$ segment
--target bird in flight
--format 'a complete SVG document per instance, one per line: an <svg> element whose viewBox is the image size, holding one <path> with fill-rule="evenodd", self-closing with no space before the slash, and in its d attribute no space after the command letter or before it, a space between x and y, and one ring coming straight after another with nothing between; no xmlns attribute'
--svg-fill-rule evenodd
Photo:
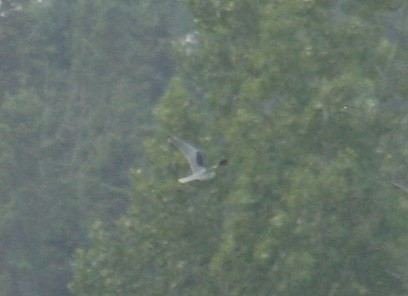
<svg viewBox="0 0 408 296"><path fill-rule="evenodd" d="M203 161L203 157L200 151L190 144L186 142L175 136L169 137L169 142L173 143L186 158L188 160L192 173L192 174L186 177L177 180L181 183L185 183L197 180L206 180L211 179L215 177L215 171L218 166L222 166L228 163L227 159L222 159L215 165L209 168L205 168Z"/></svg>

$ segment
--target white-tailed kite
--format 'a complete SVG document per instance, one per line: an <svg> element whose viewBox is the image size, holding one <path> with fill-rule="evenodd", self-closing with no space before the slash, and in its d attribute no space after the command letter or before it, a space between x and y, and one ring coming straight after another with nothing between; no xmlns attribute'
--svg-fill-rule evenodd
<svg viewBox="0 0 408 296"><path fill-rule="evenodd" d="M192 174L186 177L177 180L181 183L185 183L190 182L196 180L207 180L215 177L215 171L217 167L222 165L226 165L228 161L225 159L220 160L219 163L209 168L205 168L203 161L203 157L199 150L190 144L184 141L177 137L173 136L169 138L169 141L173 143L187 159L191 168Z"/></svg>

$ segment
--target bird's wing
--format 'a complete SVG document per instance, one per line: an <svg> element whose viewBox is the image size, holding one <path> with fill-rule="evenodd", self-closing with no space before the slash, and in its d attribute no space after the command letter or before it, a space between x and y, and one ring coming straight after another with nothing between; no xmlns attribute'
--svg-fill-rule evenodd
<svg viewBox="0 0 408 296"><path fill-rule="evenodd" d="M193 146L177 137L173 136L170 139L171 141L180 151L185 156L189 163L193 174L202 172L204 168L202 155L199 150L198 150Z"/></svg>

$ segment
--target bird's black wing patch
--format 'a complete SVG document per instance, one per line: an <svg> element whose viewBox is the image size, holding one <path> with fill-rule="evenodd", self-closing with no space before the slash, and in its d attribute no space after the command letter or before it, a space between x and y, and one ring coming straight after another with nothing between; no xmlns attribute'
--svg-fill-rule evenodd
<svg viewBox="0 0 408 296"><path fill-rule="evenodd" d="M203 157L201 153L200 152L196 152L196 163L200 166L204 166Z"/></svg>
<svg viewBox="0 0 408 296"><path fill-rule="evenodd" d="M228 164L228 160L226 159L221 159L218 164L219 166L223 166Z"/></svg>

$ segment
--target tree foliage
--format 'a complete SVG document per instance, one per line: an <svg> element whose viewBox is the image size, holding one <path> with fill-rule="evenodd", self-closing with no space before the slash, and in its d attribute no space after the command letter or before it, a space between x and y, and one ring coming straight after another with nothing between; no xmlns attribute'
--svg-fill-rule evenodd
<svg viewBox="0 0 408 296"><path fill-rule="evenodd" d="M110 1L2 0L0 6L0 268L1 295L68 295L67 281L74 295L407 295L407 139L407 25L408 5L402 0L351 1L291 0L286 1L218 0L184 0L188 13L177 1ZM229 158L229 165L218 169L216 179L180 185L176 180L188 173L188 165L177 149L166 142L169 135L176 135L202 147L206 164L211 165L221 157ZM194 26L188 35L181 37L192 19ZM72 274L70 263L75 248ZM85 237L91 224L90 238Z"/></svg>
<svg viewBox="0 0 408 296"><path fill-rule="evenodd" d="M144 145L151 169L140 168L133 171L132 202L126 214L118 221L116 230L111 234L99 226L92 233L96 237L93 248L79 250L74 265L74 278L70 289L77 295L388 295L403 295L407 293L406 278L407 210L404 157L405 153L406 88L402 74L406 74L406 50L401 43L406 27L406 4L402 1L355 2L351 1L209 1L191 0L186 2L194 18L196 45L186 49L186 43L176 43L179 71L155 109L155 117L161 129ZM168 134L176 134L206 148L210 160L221 154L229 156L230 165L211 182L178 185L175 180L185 171L184 160L165 141Z"/></svg>
<svg viewBox="0 0 408 296"><path fill-rule="evenodd" d="M0 145L1 216L0 221L0 295L69 295L67 284L71 276L70 261L75 248L87 244L86 231L97 217L109 223L117 219L127 205L129 186L128 170L133 164L143 165L141 140L151 132L151 108L163 91L174 68L169 40L184 30L183 9L173 1L135 1L52 1L0 1Z"/></svg>

